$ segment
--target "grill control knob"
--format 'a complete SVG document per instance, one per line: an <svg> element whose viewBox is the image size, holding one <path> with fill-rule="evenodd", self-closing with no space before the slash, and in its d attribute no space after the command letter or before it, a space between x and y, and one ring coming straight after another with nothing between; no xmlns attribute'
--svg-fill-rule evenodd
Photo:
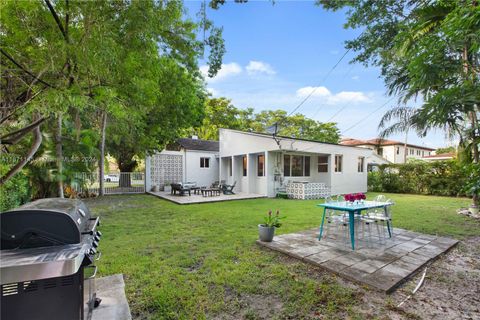
<svg viewBox="0 0 480 320"><path fill-rule="evenodd" d="M93 245L94 248L97 248L99 244L97 241L93 241L92 245Z"/></svg>
<svg viewBox="0 0 480 320"><path fill-rule="evenodd" d="M97 237L98 235L99 239L102 235L103 234L99 231L97 231L96 234Z"/></svg>
<svg viewBox="0 0 480 320"><path fill-rule="evenodd" d="M97 251L95 248L91 248L89 251L89 254L93 256L94 255L98 252Z"/></svg>

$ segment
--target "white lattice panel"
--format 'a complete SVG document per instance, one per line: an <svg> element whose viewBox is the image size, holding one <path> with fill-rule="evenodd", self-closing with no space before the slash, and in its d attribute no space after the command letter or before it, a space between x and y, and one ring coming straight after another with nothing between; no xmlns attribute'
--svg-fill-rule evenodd
<svg viewBox="0 0 480 320"><path fill-rule="evenodd" d="M294 199L318 199L330 196L330 188L323 183L297 183L294 182L287 184L286 191L289 198Z"/></svg>
<svg viewBox="0 0 480 320"><path fill-rule="evenodd" d="M177 183L182 182L183 176L183 155L160 154L152 155L151 162L151 182L152 186L158 186L162 189L166 183Z"/></svg>

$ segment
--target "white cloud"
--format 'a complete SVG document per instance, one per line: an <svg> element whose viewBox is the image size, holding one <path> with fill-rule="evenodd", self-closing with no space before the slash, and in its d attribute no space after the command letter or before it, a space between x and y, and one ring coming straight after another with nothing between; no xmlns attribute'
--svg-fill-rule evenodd
<svg viewBox="0 0 480 320"><path fill-rule="evenodd" d="M300 97L305 97L309 95L313 97L328 97L332 95L330 91L325 87L324 86L314 87L308 86L299 89L296 91L296 95Z"/></svg>
<svg viewBox="0 0 480 320"><path fill-rule="evenodd" d="M302 97L308 97L310 93L312 98L322 98L328 104L336 104L348 102L356 103L363 102L367 103L372 101L369 96L362 92L358 91L342 91L333 95L327 88L322 86L316 87L307 86L299 89L296 92L297 96Z"/></svg>
<svg viewBox="0 0 480 320"><path fill-rule="evenodd" d="M361 78L357 75L354 76L350 79L354 80L358 80Z"/></svg>
<svg viewBox="0 0 480 320"><path fill-rule="evenodd" d="M220 93L216 90L212 88L207 88L207 92L211 94L213 96L218 96L219 94Z"/></svg>
<svg viewBox="0 0 480 320"><path fill-rule="evenodd" d="M272 75L276 73L272 66L267 63L260 61L250 61L248 65L246 67L247 73L250 75L263 74Z"/></svg>
<svg viewBox="0 0 480 320"><path fill-rule="evenodd" d="M203 75L208 82L215 82L229 77L235 75L239 74L242 72L242 68L238 63L232 62L233 63L222 64L221 68L218 72L215 77L211 78L208 77L208 66L204 65L200 67L200 70Z"/></svg>

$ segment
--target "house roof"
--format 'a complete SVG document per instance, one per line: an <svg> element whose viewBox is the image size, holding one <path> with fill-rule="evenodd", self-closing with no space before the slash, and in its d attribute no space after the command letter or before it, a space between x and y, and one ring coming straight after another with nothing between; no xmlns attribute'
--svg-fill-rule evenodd
<svg viewBox="0 0 480 320"><path fill-rule="evenodd" d="M206 140L187 138L180 138L175 141L179 144L179 145L185 149L190 150L206 151L217 152L219 151L219 143L218 141Z"/></svg>
<svg viewBox="0 0 480 320"><path fill-rule="evenodd" d="M280 135L275 135L275 137L280 138L294 140L310 142L323 144L334 145L342 147L346 147L359 148L359 147L352 145L344 145L340 143L334 143L315 140L302 138L292 137ZM273 134L251 131L244 131L233 129L221 128L221 130L224 130L236 132L244 134L253 135L263 136L273 138L274 136Z"/></svg>
<svg viewBox="0 0 480 320"><path fill-rule="evenodd" d="M355 139L351 138L345 138L341 140L340 144L344 145L353 146L369 145L376 146L404 145L404 142L395 141L395 140L382 139L378 138L366 140ZM413 148L417 148L432 151L436 149L429 148L424 146L420 146L411 144L407 144L407 146Z"/></svg>

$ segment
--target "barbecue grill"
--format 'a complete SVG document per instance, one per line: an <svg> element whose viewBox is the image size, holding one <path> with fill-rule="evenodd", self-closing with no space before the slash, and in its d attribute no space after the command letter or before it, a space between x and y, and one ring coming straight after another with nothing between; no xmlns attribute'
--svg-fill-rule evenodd
<svg viewBox="0 0 480 320"><path fill-rule="evenodd" d="M97 230L100 220L91 216L90 211L82 201L75 199L51 198L35 201L15 209L0 214L0 225L1 231L0 252L1 318L11 320L35 319L40 320L79 320L90 319L94 308L102 301L96 297L94 280L97 268L94 263L101 255L97 248L102 234Z"/></svg>

